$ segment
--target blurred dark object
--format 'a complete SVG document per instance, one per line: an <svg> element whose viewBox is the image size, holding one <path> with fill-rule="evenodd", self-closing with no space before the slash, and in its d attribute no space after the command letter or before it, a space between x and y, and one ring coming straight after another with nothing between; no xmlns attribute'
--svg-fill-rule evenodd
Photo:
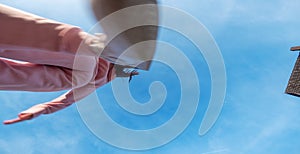
<svg viewBox="0 0 300 154"><path fill-rule="evenodd" d="M293 71L289 80L288 85L286 89L285 93L296 96L300 97L300 54L299 54L295 65ZM300 46L296 46L289 49L292 51L300 51Z"/></svg>
<svg viewBox="0 0 300 154"><path fill-rule="evenodd" d="M300 50L300 46L294 46L296 47L291 47L291 49L289 50L294 51L299 51Z"/></svg>
<svg viewBox="0 0 300 154"><path fill-rule="evenodd" d="M110 17L108 22L100 23L103 30L106 35L108 35L108 40L113 39L104 50L100 56L104 58L115 64L124 65L146 70L150 68L151 61L153 58L156 48L156 42L150 42L143 46L143 47L132 49L128 54L121 56L127 48L137 43L150 40L156 40L158 33L158 24L159 16L157 4L157 0L92 0L92 7L95 15L98 21L100 21L109 15L115 12L128 7L146 4L155 4L153 5L139 8L134 11L128 11L121 15L121 17L111 18ZM124 25L129 25L132 23L147 23L144 25L131 27L123 32ZM114 35L120 31L121 33L116 36ZM148 25L148 23L152 23Z"/></svg>

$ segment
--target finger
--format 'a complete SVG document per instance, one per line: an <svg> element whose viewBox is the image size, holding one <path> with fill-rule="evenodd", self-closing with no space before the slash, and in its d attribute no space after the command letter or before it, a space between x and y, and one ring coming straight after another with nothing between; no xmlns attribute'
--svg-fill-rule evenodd
<svg viewBox="0 0 300 154"><path fill-rule="evenodd" d="M105 41L107 39L107 35L106 35L102 33L95 33L94 35L101 41Z"/></svg>
<svg viewBox="0 0 300 154"><path fill-rule="evenodd" d="M24 121L24 120L18 117L18 118L13 119L4 121L3 124L8 125L9 124L13 124L19 122Z"/></svg>
<svg viewBox="0 0 300 154"><path fill-rule="evenodd" d="M94 44L101 43L103 42L97 39L93 39L92 41L91 39L91 44Z"/></svg>
<svg viewBox="0 0 300 154"><path fill-rule="evenodd" d="M102 43L98 43L100 44L93 44L89 45L90 49L96 54L100 54L102 50L103 48L104 50L105 45Z"/></svg>
<svg viewBox="0 0 300 154"><path fill-rule="evenodd" d="M12 124L26 120L28 120L32 118L33 116L33 114L29 113L22 113L18 115L18 118L13 119L4 121L3 124Z"/></svg>

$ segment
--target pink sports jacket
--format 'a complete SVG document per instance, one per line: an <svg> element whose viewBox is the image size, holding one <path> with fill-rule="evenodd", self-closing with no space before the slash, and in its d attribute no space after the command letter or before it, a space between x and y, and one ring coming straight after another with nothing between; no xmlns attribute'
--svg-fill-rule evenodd
<svg viewBox="0 0 300 154"><path fill-rule="evenodd" d="M95 36L90 35L82 31L80 28L50 20L11 8L0 4L0 90L38 91L43 92L57 91L71 89L71 90L59 97L49 102L36 105L19 114L20 121L30 119L38 116L42 114L48 114L62 109L87 96L97 88L107 83L116 77L114 68L112 64L105 60L95 56L95 52L87 48L93 41ZM24 116L29 115L30 118L22 119ZM75 53L80 50L80 54Z"/></svg>

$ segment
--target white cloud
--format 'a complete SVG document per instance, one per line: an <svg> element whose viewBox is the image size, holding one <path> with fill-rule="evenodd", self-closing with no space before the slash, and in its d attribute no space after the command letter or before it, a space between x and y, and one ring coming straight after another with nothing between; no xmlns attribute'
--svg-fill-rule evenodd
<svg viewBox="0 0 300 154"><path fill-rule="evenodd" d="M265 125L263 127L259 134L254 135L251 142L247 145L245 146L241 149L241 153L245 153L258 147L261 149L267 149L271 147L272 145L272 138L273 138L288 130L288 124L292 121L288 120L292 117L282 116L281 117L277 117L271 120Z"/></svg>
<svg viewBox="0 0 300 154"><path fill-rule="evenodd" d="M34 140L28 136L24 136L20 134L17 135L19 136L10 136L4 140L5 139L0 140L0 152L4 152L5 154L16 153L21 153L32 154L34 151L32 147L34 147ZM2 150L4 151L1 151Z"/></svg>
<svg viewBox="0 0 300 154"><path fill-rule="evenodd" d="M229 149L219 149L217 150L211 151L203 153L201 154L224 154L226 151L226 153L230 151Z"/></svg>

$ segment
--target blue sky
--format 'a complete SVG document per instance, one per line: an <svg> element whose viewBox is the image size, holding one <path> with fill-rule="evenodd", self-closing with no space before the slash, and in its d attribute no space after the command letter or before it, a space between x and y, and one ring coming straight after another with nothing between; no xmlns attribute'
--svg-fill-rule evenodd
<svg viewBox="0 0 300 154"><path fill-rule="evenodd" d="M180 153L219 154L254 153L263 154L268 153L275 154L288 153L295 154L300 151L300 145L299 141L300 135L300 99L283 93L298 53L288 52L291 46L300 45L299 12L300 2L296 0L251 1L247 0L242 1L232 0L209 1L179 0L162 0L161 3L170 6L181 9L191 14L204 24L214 37L218 44L224 58L227 74L227 87L225 103L221 114L217 122L211 130L204 136L198 136L198 129L203 117L210 95L210 77L208 68L201 54L189 41L168 30L163 30L160 39L173 44L184 52L197 67L196 70L200 80L201 90L199 106L195 116L188 128L173 141L163 146L147 151L132 151L116 148L102 141L90 132L81 119L75 105L54 114L42 116L33 120L9 126L0 125L0 153L79 153L110 153L114 154L125 153ZM171 69L156 62L150 72L142 72L140 76L134 78L130 86L133 95L139 102L146 102L150 97L148 93L148 85L156 79L164 82L168 91L167 101L158 112L150 116L139 117L123 111L113 98L109 84L103 87L97 91L105 109L115 121L129 128L140 129L148 129L162 124L172 117L178 105L178 81ZM49 18L75 25L87 30L95 23L86 1L80 0L54 0L50 1L24 0L14 1L0 0L0 3L5 4ZM51 100L64 92L41 93L0 91L0 121L12 118L20 112L35 104Z"/></svg>

